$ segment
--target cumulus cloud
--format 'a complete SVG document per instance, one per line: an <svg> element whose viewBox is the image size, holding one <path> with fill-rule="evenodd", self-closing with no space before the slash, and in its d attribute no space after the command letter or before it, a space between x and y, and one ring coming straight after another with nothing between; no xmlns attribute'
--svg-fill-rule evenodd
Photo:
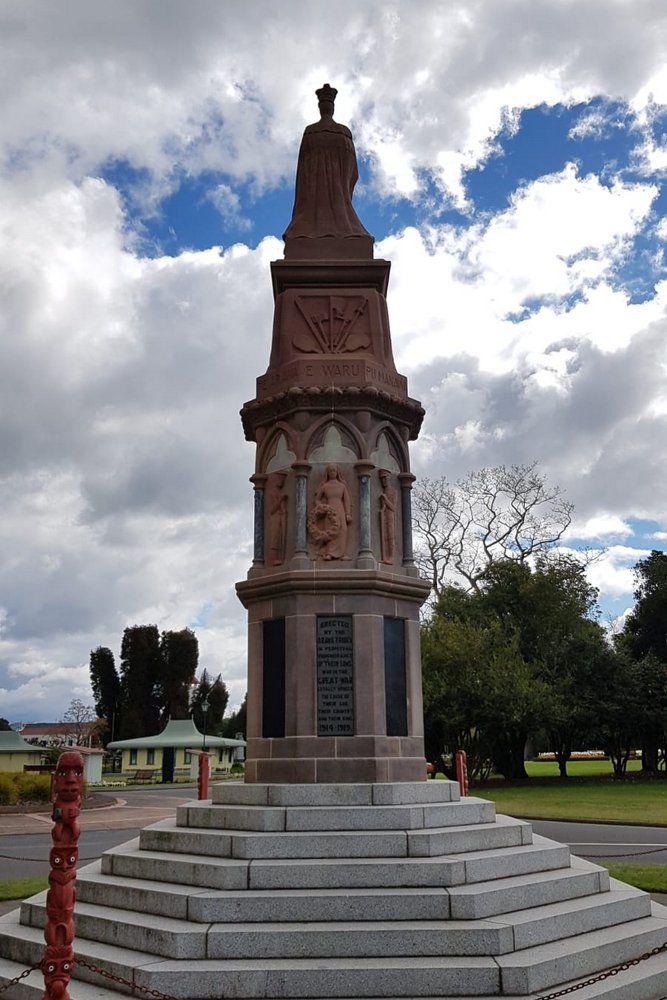
<svg viewBox="0 0 667 1000"><path fill-rule="evenodd" d="M275 232L264 227L252 247L237 243L147 256L146 220L162 217L165 197L197 177L223 223L244 234L262 193L289 198L300 133L315 112L313 90L327 80L338 87L337 118L351 124L367 177L362 204L394 212L393 236L383 231L377 254L392 259L390 304L396 361L428 408L423 436L413 451L416 470L455 478L478 466L537 459L577 504L577 539L626 540L631 517L661 520L660 500L667 492L665 368L667 282L657 280L650 294L632 297L620 277L634 242L649 233L666 238L656 212L665 160L656 109L667 100L662 0L505 0L457 5L344 0L324 8L309 3L230 5L200 0L194 9L177 1L43 4L36 0L9 0L0 11L0 81L12 96L0 113L0 505L0 714L16 719L61 715L73 695L88 702L87 659L91 646L118 646L125 625L151 621L166 629L194 625L200 638L202 666L225 677L237 705L245 688L245 623L232 587L250 564L252 446L243 441L238 412L268 362L272 305L268 263L283 254ZM581 142L601 137L614 127L604 108L620 101L634 125L634 174L586 171L573 161L519 184L502 207L476 214L466 174L502 153L505 140L520 129L522 111L540 106L566 108L594 97L604 102L571 129ZM600 588L619 599L632 591L632 566L643 549L615 544L590 572ZM397 211L406 202L431 212L431 226L407 227ZM274 75L276 52L290 72Z"/></svg>

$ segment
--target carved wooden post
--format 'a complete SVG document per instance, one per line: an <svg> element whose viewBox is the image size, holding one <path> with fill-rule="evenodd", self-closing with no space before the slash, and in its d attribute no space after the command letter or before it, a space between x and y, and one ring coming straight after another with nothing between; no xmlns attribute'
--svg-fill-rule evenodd
<svg viewBox="0 0 667 1000"><path fill-rule="evenodd" d="M460 792L462 796L467 795L469 788L467 766L467 756L465 751L457 751L455 755L456 777L460 787Z"/></svg>
<svg viewBox="0 0 667 1000"><path fill-rule="evenodd" d="M46 944L42 964L45 986L43 1000L69 1000L68 988L73 962L74 915L76 867L78 858L78 842L80 831L78 819L80 813L83 788L83 759L80 753L66 750L59 758L53 780L53 810L52 847L49 858L50 863L49 884L46 900L47 918L44 931Z"/></svg>
<svg viewBox="0 0 667 1000"><path fill-rule="evenodd" d="M198 754L198 800L204 800L208 799L209 785L209 764L210 758L208 753L205 751Z"/></svg>

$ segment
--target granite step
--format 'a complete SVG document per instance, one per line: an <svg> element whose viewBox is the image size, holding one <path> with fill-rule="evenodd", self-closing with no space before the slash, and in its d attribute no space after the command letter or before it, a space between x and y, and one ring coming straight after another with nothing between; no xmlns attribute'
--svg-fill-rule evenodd
<svg viewBox="0 0 667 1000"><path fill-rule="evenodd" d="M244 860L338 858L398 858L410 856L429 856L450 854L473 850L484 851L495 847L512 846L531 842L532 829L529 823L502 816L495 821L483 822L477 817L472 824L425 830L385 830L300 832L264 832L191 828L179 825L173 818L158 821L140 832L140 847L145 850L195 854Z"/></svg>
<svg viewBox="0 0 667 1000"><path fill-rule="evenodd" d="M458 1000L471 996L486 1000L499 996L500 986L492 967L503 969L504 1000L533 1000L546 989L567 988L615 963L636 958L652 947L661 945L667 938L667 909L655 907L658 916L614 929L614 934L598 932L577 939L576 950L541 946L516 955L487 960L468 956L463 963L443 957L437 961L404 959L365 961L342 960L309 962L303 960L248 962L195 961L187 963L168 961L127 949L76 940L74 952L86 961L148 988L194 999L224 995L229 998L275 997L309 997L325 1000L382 996L386 1000L404 1000L425 997ZM663 996L667 977L667 953L661 953L613 977L575 991L579 1000L656 1000ZM42 956L43 940L40 930L19 926L16 910L0 919L0 940L5 957L0 962L0 984L13 978ZM111 994L100 983L98 974L76 965L70 990L71 1000L110 1000ZM5 993L7 1000L38 1000L36 990L43 992L41 977L37 971ZM524 980L514 992L509 984L522 974ZM538 966L538 974L527 980L533 965ZM566 981L558 978L564 968L571 978ZM523 958L520 967L509 959Z"/></svg>
<svg viewBox="0 0 667 1000"><path fill-rule="evenodd" d="M326 807L379 806L443 803L460 800L459 784L446 780L365 784L249 784L226 782L211 785L211 798L214 805L268 806L317 808Z"/></svg>
<svg viewBox="0 0 667 1000"><path fill-rule="evenodd" d="M659 914L580 934L577 939L545 943L496 958L502 973L502 986L505 992L523 994L551 989L568 980L583 979L609 967L634 959L667 942L667 909L653 905L652 912ZM667 988L667 978L662 981L662 996Z"/></svg>
<svg viewBox="0 0 667 1000"><path fill-rule="evenodd" d="M157 922L154 915L113 906L77 902L76 921L77 937L140 950L166 957L188 959L222 958L355 957L454 955L496 955L574 936L650 915L650 899L647 894L619 885L604 895L537 907L485 920L442 920L396 919L355 922L350 918L338 921L315 921L302 918L283 924L274 919L261 923L227 921L210 924L163 916ZM43 928L46 919L45 904L46 893L23 904L21 919L24 924Z"/></svg>
<svg viewBox="0 0 667 1000"><path fill-rule="evenodd" d="M246 923L343 920L350 921L381 920L441 920L450 918L449 891L440 887L422 887L417 890L408 888L320 889L316 894L306 889L267 891L206 890L142 879L101 875L101 863L97 862L80 872L77 881L77 899L82 902L135 909L158 916L162 915L204 923L214 923L226 920Z"/></svg>
<svg viewBox="0 0 667 1000"><path fill-rule="evenodd" d="M213 889L246 889L249 885L249 862L226 858L209 858L203 861L201 855L182 853L177 855L139 850L139 837L109 850L101 856L101 871L106 874Z"/></svg>
<svg viewBox="0 0 667 1000"><path fill-rule="evenodd" d="M477 919L556 902L606 892L609 888L609 875L606 869L585 860L572 856L570 867L532 873L451 887L447 891L449 896L451 917L459 919Z"/></svg>
<svg viewBox="0 0 667 1000"><path fill-rule="evenodd" d="M493 822L495 814L494 804L484 799L468 797L462 800L445 803L383 806L315 807L256 807L241 805L213 805L208 801L187 803L177 808L176 821L179 826L225 830L268 832L313 831L409 830Z"/></svg>

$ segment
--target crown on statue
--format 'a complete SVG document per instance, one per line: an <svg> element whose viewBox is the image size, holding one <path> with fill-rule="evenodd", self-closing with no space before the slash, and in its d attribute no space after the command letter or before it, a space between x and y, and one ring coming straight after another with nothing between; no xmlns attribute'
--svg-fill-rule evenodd
<svg viewBox="0 0 667 1000"><path fill-rule="evenodd" d="M316 90L316 93L319 103L326 101L334 103L338 92L336 88L332 88L329 83L325 83L320 89Z"/></svg>

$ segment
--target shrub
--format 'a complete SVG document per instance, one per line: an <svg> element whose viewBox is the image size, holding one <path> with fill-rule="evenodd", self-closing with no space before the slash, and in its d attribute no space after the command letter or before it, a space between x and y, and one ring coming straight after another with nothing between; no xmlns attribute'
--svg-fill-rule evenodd
<svg viewBox="0 0 667 1000"><path fill-rule="evenodd" d="M18 789L16 784L11 775L7 774L0 774L0 805L10 805L15 803L18 799Z"/></svg>
<svg viewBox="0 0 667 1000"><path fill-rule="evenodd" d="M49 774L28 773L16 774L15 782L17 787L19 800L29 802L48 802L50 799L51 777Z"/></svg>

